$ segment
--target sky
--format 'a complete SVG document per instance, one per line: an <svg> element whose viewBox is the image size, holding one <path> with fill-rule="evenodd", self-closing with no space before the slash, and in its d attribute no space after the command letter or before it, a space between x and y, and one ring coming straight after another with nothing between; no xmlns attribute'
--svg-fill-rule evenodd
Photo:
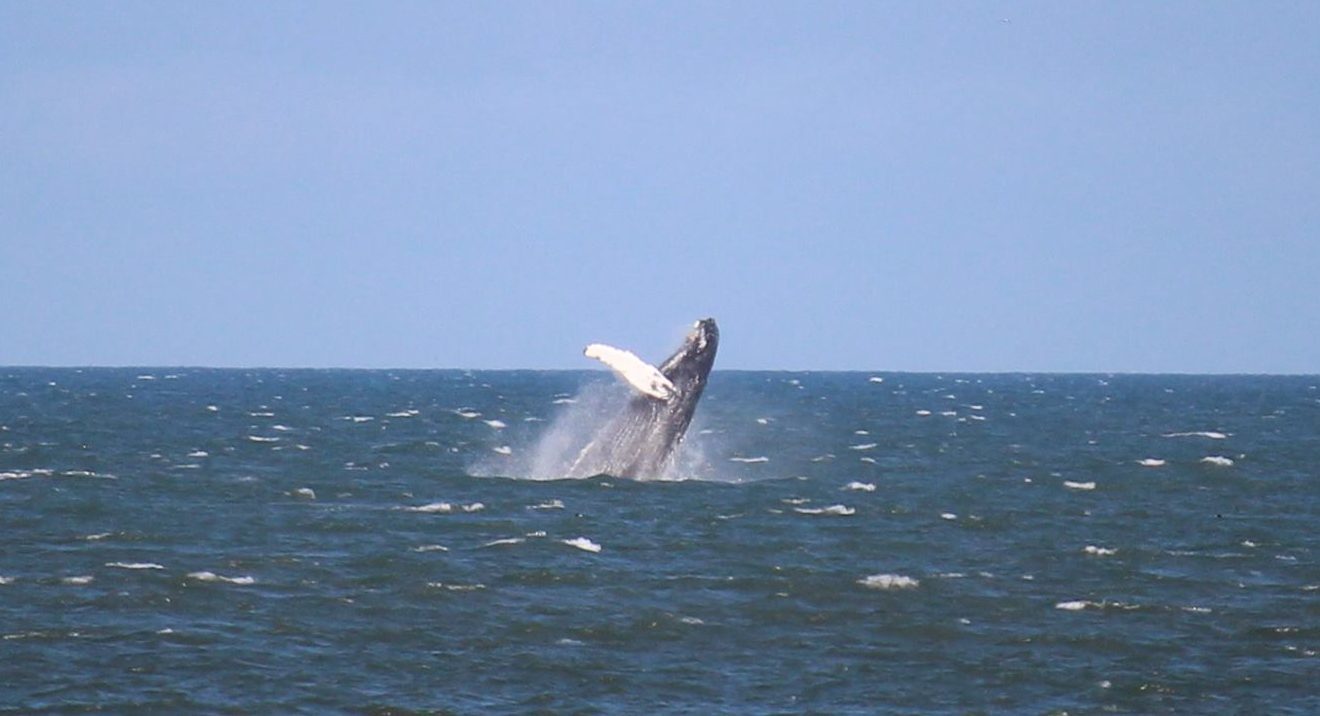
<svg viewBox="0 0 1320 716"><path fill-rule="evenodd" d="M1320 3L1296 2L735 2L232 2L0 2L0 365L432 368L592 368L581 348L600 340L661 361L698 317L715 316L723 334L717 369L1320 373Z"/></svg>

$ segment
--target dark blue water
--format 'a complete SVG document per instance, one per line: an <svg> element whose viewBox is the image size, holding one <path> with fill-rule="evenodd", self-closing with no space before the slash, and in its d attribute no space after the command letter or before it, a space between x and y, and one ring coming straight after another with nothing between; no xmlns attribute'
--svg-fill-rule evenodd
<svg viewBox="0 0 1320 716"><path fill-rule="evenodd" d="M341 713L1317 713L1320 639L1320 391L1316 377L1075 376L716 372L676 475L684 481L525 480L564 428L600 419L601 401L580 395L602 373L464 372L0 369L0 712Z"/></svg>

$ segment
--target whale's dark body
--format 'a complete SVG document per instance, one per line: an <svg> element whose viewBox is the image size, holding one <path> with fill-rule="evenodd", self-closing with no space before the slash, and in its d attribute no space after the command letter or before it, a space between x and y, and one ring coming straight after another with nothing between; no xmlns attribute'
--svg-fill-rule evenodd
<svg viewBox="0 0 1320 716"><path fill-rule="evenodd" d="M713 365L718 345L719 333L715 321L709 318L698 321L679 349L657 368L674 386L674 393L667 401L635 393L622 412L601 428L581 451L569 470L569 477L585 477L602 474L628 478L645 479L662 476L689 426Z"/></svg>

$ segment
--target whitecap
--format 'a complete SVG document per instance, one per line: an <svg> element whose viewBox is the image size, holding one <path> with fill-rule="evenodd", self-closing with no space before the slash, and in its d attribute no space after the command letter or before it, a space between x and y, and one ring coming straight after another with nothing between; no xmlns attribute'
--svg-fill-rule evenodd
<svg viewBox="0 0 1320 716"><path fill-rule="evenodd" d="M12 584L15 581L14 578L0 575L0 586Z"/></svg>
<svg viewBox="0 0 1320 716"><path fill-rule="evenodd" d="M1137 461L1137 464L1146 467L1160 467L1166 465L1167 461L1163 459L1153 458L1144 458Z"/></svg>
<svg viewBox="0 0 1320 716"><path fill-rule="evenodd" d="M703 625L706 623L702 619L695 617L687 616L679 617L679 621L684 624L691 625Z"/></svg>
<svg viewBox="0 0 1320 716"><path fill-rule="evenodd" d="M1063 486L1070 489L1079 490L1094 490L1097 484L1093 481L1084 482L1064 481Z"/></svg>
<svg viewBox="0 0 1320 716"><path fill-rule="evenodd" d="M1193 613L1212 613L1212 609L1208 607L1196 606L1185 606L1181 607L1182 611Z"/></svg>
<svg viewBox="0 0 1320 716"><path fill-rule="evenodd" d="M562 543L576 548L582 550L595 553L599 553L602 549L601 545L596 543L585 537L579 537L571 539L561 540Z"/></svg>
<svg viewBox="0 0 1320 716"><path fill-rule="evenodd" d="M1086 545L1083 551L1087 554L1097 556L1109 556L1117 553L1117 549L1101 547L1093 545Z"/></svg>
<svg viewBox="0 0 1320 716"><path fill-rule="evenodd" d="M857 481L851 481L841 489L855 491L874 492L876 489L876 485L872 483L865 483Z"/></svg>
<svg viewBox="0 0 1320 716"><path fill-rule="evenodd" d="M253 435L249 435L247 439L253 442L264 443L269 443L276 442L281 439L277 437L266 437Z"/></svg>
<svg viewBox="0 0 1320 716"><path fill-rule="evenodd" d="M769 458L764 456L760 456L756 457L731 457L730 461L738 462L748 464L754 464L765 463L769 461Z"/></svg>
<svg viewBox="0 0 1320 716"><path fill-rule="evenodd" d="M219 411L219 407L215 405L207 405L206 410L210 412L217 412Z"/></svg>
<svg viewBox="0 0 1320 716"><path fill-rule="evenodd" d="M1068 611L1080 611L1089 608L1102 608L1102 604L1086 600L1075 600L1056 603L1055 608Z"/></svg>
<svg viewBox="0 0 1320 716"><path fill-rule="evenodd" d="M461 592L474 591L486 589L485 585L480 583L472 584L449 584L441 582L427 582L428 587L436 589L444 589L448 591Z"/></svg>
<svg viewBox="0 0 1320 716"><path fill-rule="evenodd" d="M480 502L475 502L470 504L462 506L462 510L467 513L471 513L480 511L485 509L485 505Z"/></svg>
<svg viewBox="0 0 1320 716"><path fill-rule="evenodd" d="M794 511L801 514L814 515L847 516L855 514L855 509L841 504L836 504L821 508L794 508Z"/></svg>
<svg viewBox="0 0 1320 716"><path fill-rule="evenodd" d="M761 417L756 419L756 422L761 425L768 425L771 419L763 417Z"/></svg>
<svg viewBox="0 0 1320 716"><path fill-rule="evenodd" d="M1220 467L1228 467L1234 465L1234 460L1230 458L1222 456L1207 456L1202 458L1199 462L1210 465Z"/></svg>
<svg viewBox="0 0 1320 716"><path fill-rule="evenodd" d="M498 539L484 543L481 547L490 547L504 545L510 545L519 544L525 541L525 538L519 537L510 538Z"/></svg>
<svg viewBox="0 0 1320 716"><path fill-rule="evenodd" d="M946 513L941 513L940 517L945 520L956 520L958 516L954 513L944 512Z"/></svg>
<svg viewBox="0 0 1320 716"><path fill-rule="evenodd" d="M859 458L860 461L870 464L876 464L877 462L874 457L864 456Z"/></svg>
<svg viewBox="0 0 1320 716"><path fill-rule="evenodd" d="M1216 431L1194 431L1190 432L1177 432L1164 434L1163 437L1169 438L1186 437L1202 437L1210 439L1222 440L1227 438L1228 434Z"/></svg>
<svg viewBox="0 0 1320 716"><path fill-rule="evenodd" d="M274 430L284 432L291 431L294 429L285 425L280 424L276 424L270 427Z"/></svg>
<svg viewBox="0 0 1320 716"><path fill-rule="evenodd" d="M68 585L84 585L89 584L94 581L94 577L90 575L83 575L79 576L71 576L62 578L61 583Z"/></svg>
<svg viewBox="0 0 1320 716"><path fill-rule="evenodd" d="M868 382L873 383L879 384L884 382L884 378L877 376L872 376L868 378Z"/></svg>
<svg viewBox="0 0 1320 716"><path fill-rule="evenodd" d="M316 493L311 488L305 487L294 490L291 494L296 497L315 500L316 498Z"/></svg>
<svg viewBox="0 0 1320 716"><path fill-rule="evenodd" d="M197 458L208 457L209 453L203 450L197 450L187 454L187 457L192 458Z"/></svg>
<svg viewBox="0 0 1320 716"><path fill-rule="evenodd" d="M559 398L554 400L553 399L553 404L559 405L574 404L578 401L572 398Z"/></svg>
<svg viewBox="0 0 1320 716"><path fill-rule="evenodd" d="M401 508L405 511L423 513L432 513L445 514L453 512L453 504L446 502L435 502L417 506L413 506Z"/></svg>
<svg viewBox="0 0 1320 716"><path fill-rule="evenodd" d="M873 443L867 443L854 445L850 446L849 450L850 449L858 451L870 450L876 447L877 443L871 442Z"/></svg>
<svg viewBox="0 0 1320 716"><path fill-rule="evenodd" d="M957 412L952 410L947 410L942 412L941 410L940 415L946 417L952 417L957 416Z"/></svg>
<svg viewBox="0 0 1320 716"><path fill-rule="evenodd" d="M507 424L500 420L496 419L484 420L483 422L493 429L502 429L508 426Z"/></svg>
<svg viewBox="0 0 1320 716"><path fill-rule="evenodd" d="M482 415L478 412L466 409L460 409L455 411L454 411L457 416L467 419L471 419L479 417Z"/></svg>
<svg viewBox="0 0 1320 716"><path fill-rule="evenodd" d="M493 452L501 455L508 456L512 454L512 448L506 445L507 446L499 446L492 448Z"/></svg>
<svg viewBox="0 0 1320 716"><path fill-rule="evenodd" d="M560 500L555 499L528 506L528 509L538 510L555 509L564 509L564 503Z"/></svg>
<svg viewBox="0 0 1320 716"><path fill-rule="evenodd" d="M415 409L410 409L388 413L387 412L387 417L403 418L414 417L420 414L420 411Z"/></svg>
<svg viewBox="0 0 1320 716"><path fill-rule="evenodd" d="M933 413L929 410L921 409L916 411L916 415L926 417L924 416L929 416Z"/></svg>
<svg viewBox="0 0 1320 716"><path fill-rule="evenodd" d="M919 580L904 575L888 574L875 574L859 579L857 583L867 588L884 590L895 589L909 589L919 587Z"/></svg>
<svg viewBox="0 0 1320 716"><path fill-rule="evenodd" d="M450 548L437 544L428 544L426 545L421 545L414 547L412 551L421 553L430 552L448 552Z"/></svg>
<svg viewBox="0 0 1320 716"><path fill-rule="evenodd" d="M106 567L136 570L164 570L164 566L156 563L142 562L109 562L105 564Z"/></svg>
<svg viewBox="0 0 1320 716"><path fill-rule="evenodd" d="M224 582L243 586L255 584L255 579L250 576L228 577L208 571L195 571L187 574L187 577L198 581L209 582Z"/></svg>

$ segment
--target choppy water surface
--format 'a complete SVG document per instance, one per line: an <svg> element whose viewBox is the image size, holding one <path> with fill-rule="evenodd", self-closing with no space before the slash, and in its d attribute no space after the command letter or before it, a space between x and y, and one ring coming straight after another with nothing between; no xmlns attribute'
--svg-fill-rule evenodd
<svg viewBox="0 0 1320 716"><path fill-rule="evenodd" d="M559 441L607 407L582 386L610 379L598 373L0 369L0 712L321 712L844 713L1314 713L1320 710L1320 567L1316 564L1320 458L1320 379L1309 377L1071 376L715 372L677 472L682 481L533 480Z"/></svg>

